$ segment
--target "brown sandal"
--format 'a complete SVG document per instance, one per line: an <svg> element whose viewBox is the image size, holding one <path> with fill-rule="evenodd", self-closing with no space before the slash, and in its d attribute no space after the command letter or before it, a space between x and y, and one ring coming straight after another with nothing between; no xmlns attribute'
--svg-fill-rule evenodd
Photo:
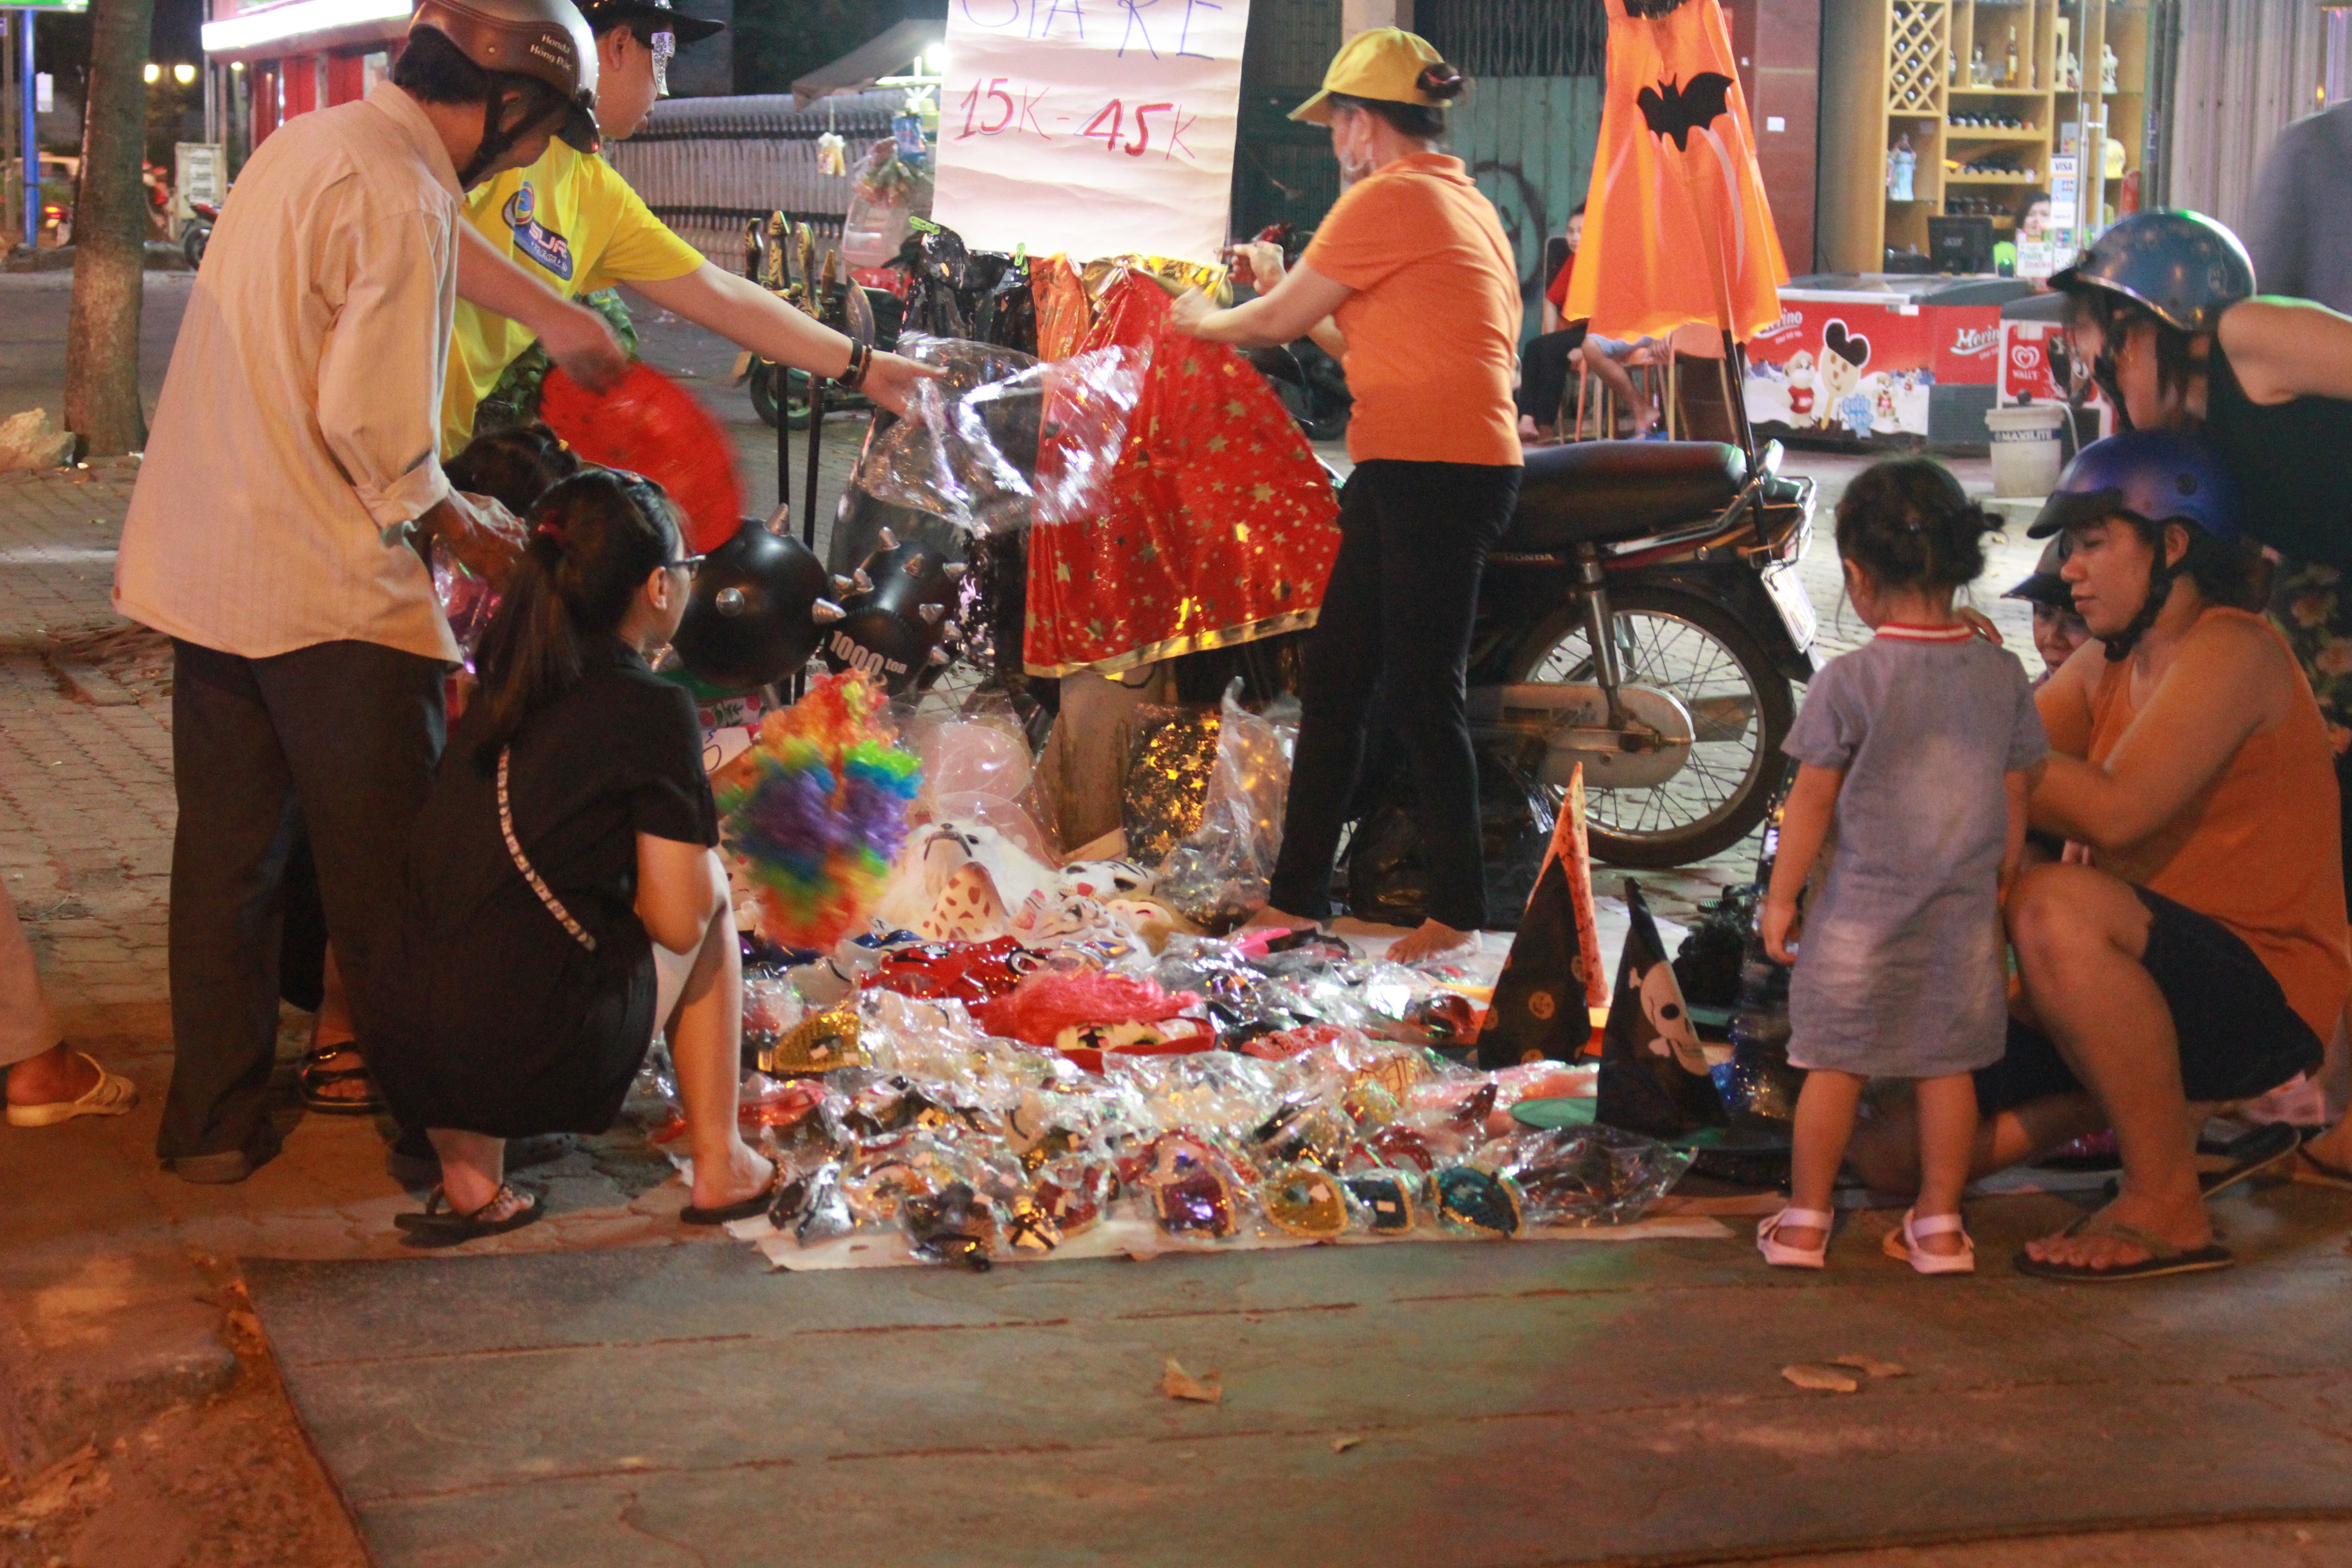
<svg viewBox="0 0 2352 1568"><path fill-rule="evenodd" d="M370 1071L365 1068L333 1068L329 1065L341 1057L358 1054L349 1046L341 1045L325 1047L315 1047L307 1053L297 1075L298 1092L305 1109L320 1113L334 1115L371 1115L386 1108L386 1102L375 1089ZM328 1086L356 1080L366 1082L369 1092L363 1096L337 1096L324 1091Z"/></svg>

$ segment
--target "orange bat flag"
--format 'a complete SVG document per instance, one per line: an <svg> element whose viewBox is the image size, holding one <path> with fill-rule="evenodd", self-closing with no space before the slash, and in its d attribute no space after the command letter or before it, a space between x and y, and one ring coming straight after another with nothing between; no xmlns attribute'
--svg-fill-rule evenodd
<svg viewBox="0 0 2352 1568"><path fill-rule="evenodd" d="M1565 317L1590 320L1592 331L1610 337L1661 336L1690 321L1727 327L1742 342L1771 325L1781 313L1776 289L1789 278L1757 167L1750 118L1738 82L1732 47L1717 0L1607 0L1610 19L1605 102L1582 241L1568 291Z"/></svg>

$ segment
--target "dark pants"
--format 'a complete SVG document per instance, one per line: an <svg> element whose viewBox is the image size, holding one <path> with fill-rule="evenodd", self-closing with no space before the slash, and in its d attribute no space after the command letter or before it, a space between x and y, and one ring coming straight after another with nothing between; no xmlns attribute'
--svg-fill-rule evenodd
<svg viewBox="0 0 2352 1568"><path fill-rule="evenodd" d="M243 1150L257 1163L276 1152L278 1136L264 1113L278 1032L280 950L288 863L299 825L307 823L328 930L365 1041L370 964L396 913L408 836L425 798L446 734L440 661L370 643L341 640L257 660L175 641L173 750L178 809L169 917L170 975L176 1058L156 1150L161 1159Z"/></svg>
<svg viewBox="0 0 2352 1568"><path fill-rule="evenodd" d="M1524 346L1521 355L1521 383L1517 397L1518 412L1544 426L1558 426L1569 386L1569 356L1586 338L1586 323L1580 322L1565 330L1535 337Z"/></svg>
<svg viewBox="0 0 2352 1568"><path fill-rule="evenodd" d="M1485 913L1476 764L1466 721L1465 676L1484 560L1511 517L1522 473L1518 467L1373 459L1358 464L1341 493L1340 545L1304 657L1303 713L1270 902L1287 913L1320 919L1328 913L1328 886L1339 837L1353 796L1376 692L1407 753L1415 788L1429 918L1460 930L1480 928Z"/></svg>

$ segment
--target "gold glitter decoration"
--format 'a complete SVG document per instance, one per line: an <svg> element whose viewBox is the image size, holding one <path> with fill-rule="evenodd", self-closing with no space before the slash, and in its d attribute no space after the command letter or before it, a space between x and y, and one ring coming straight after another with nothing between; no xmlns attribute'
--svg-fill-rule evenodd
<svg viewBox="0 0 2352 1568"><path fill-rule="evenodd" d="M869 1065L860 1043L858 1017L854 1008L844 1007L811 1016L774 1045L758 1053L759 1068L773 1076L816 1075L837 1068Z"/></svg>
<svg viewBox="0 0 2352 1568"><path fill-rule="evenodd" d="M1143 744L1128 771L1123 793L1122 812L1129 858L1147 866L1158 863L1199 826L1216 763L1221 718L1215 710L1179 715L1155 731Z"/></svg>

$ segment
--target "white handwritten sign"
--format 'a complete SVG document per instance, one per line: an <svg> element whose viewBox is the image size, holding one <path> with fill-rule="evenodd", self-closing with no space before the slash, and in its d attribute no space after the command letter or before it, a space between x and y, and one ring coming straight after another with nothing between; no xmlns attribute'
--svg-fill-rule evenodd
<svg viewBox="0 0 2352 1568"><path fill-rule="evenodd" d="M1066 252L1077 261L1131 252L1212 264L1225 239L1242 58L1249 0L949 0L934 216L976 249Z"/></svg>

